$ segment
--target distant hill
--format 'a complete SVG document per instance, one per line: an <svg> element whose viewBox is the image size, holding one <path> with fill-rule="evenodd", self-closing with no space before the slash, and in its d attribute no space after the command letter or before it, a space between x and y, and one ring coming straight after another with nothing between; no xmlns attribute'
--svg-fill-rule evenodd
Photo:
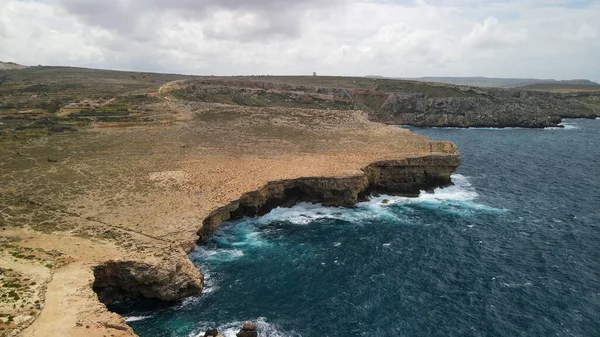
<svg viewBox="0 0 600 337"><path fill-rule="evenodd" d="M540 83L519 87L520 89L535 90L557 92L569 93L570 92L600 92L600 84L588 84L570 83L571 82L567 81L562 82Z"/></svg>
<svg viewBox="0 0 600 337"><path fill-rule="evenodd" d="M27 66L20 65L13 62L4 62L0 61L0 70L15 70L27 68Z"/></svg>
<svg viewBox="0 0 600 337"><path fill-rule="evenodd" d="M552 79L511 78L498 78L476 77L422 77L420 78L392 78L395 79L400 79L427 82L433 82L467 86L486 87L511 88L519 87L542 84L567 85L599 85L598 83L585 79L579 79L559 81ZM379 76L367 76L371 78L386 78Z"/></svg>

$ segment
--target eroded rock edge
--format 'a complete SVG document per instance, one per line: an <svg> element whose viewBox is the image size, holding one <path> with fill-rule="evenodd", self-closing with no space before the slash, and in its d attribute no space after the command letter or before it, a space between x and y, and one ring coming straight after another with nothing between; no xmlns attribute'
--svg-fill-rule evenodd
<svg viewBox="0 0 600 337"><path fill-rule="evenodd" d="M451 185L451 175L460 164L460 156L454 144L443 142L436 142L443 152L411 158L375 162L362 169L363 173L355 176L341 177L320 177L289 179L270 182L260 189L243 194L239 199L215 210L206 217L201 228L198 232L198 242L204 242L224 222L237 219L263 215L277 207L289 207L300 202L319 203L326 206L352 207L358 202L367 200L369 195L385 194L411 196L418 196L421 191L431 191L437 188ZM143 298L173 301L201 293L203 286L203 276L186 255L195 248L196 242L192 241L177 247L170 247L170 251L158 260L147 261L131 260L111 260L94 267L94 282L93 287L100 301L106 304L125 298Z"/></svg>

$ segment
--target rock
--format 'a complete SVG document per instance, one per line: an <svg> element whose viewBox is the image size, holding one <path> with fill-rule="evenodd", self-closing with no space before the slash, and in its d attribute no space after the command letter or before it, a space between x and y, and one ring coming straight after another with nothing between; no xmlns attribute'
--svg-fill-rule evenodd
<svg viewBox="0 0 600 337"><path fill-rule="evenodd" d="M580 93L575 96L538 91L529 91L514 89L484 88L467 88L463 94L453 94L449 96L429 95L425 93L411 92L397 92L391 93L383 104L377 110L370 113L373 119L398 124L431 127L528 127L532 128L556 126L564 118L591 117L600 115L600 108L595 97L588 94Z"/></svg>
<svg viewBox="0 0 600 337"><path fill-rule="evenodd" d="M235 335L238 337L258 337L258 333L256 327L256 325L250 322L245 322L241 330Z"/></svg>
<svg viewBox="0 0 600 337"><path fill-rule="evenodd" d="M450 176L460 164L460 156L454 144L446 142L433 142L431 146L431 152L436 154L402 160L378 162L363 168L363 175L340 178L320 177L275 181L269 183L261 189L244 194L240 199L233 202L212 212L204 221L202 227L198 232L201 242L209 237L225 221L240 219L247 215L251 217L263 215L277 207L289 207L300 202L319 203L325 206L353 207L357 202L366 200L369 194L385 194L411 196L418 196L421 191L452 185Z"/></svg>
<svg viewBox="0 0 600 337"><path fill-rule="evenodd" d="M250 322L245 322L242 328L243 331L255 331L256 329L256 327L254 323Z"/></svg>
<svg viewBox="0 0 600 337"><path fill-rule="evenodd" d="M210 236L223 222L248 216L262 215L277 207L289 207L300 202L320 203L326 206L353 207L357 202L366 200L370 194L386 194L410 196L418 196L421 191L451 185L451 175L460 164L460 154L455 145L448 142L430 142L428 155L404 159L377 162L362 168L362 174L346 177L324 177L302 178L269 182L263 188L243 194L241 198L213 211L203 222L203 226L198 232L199 239L203 240ZM100 301L106 304L125 298L146 298L172 301L201 293L203 286L203 276L186 255L181 246L174 246L158 256L147 257L141 260L114 260L103 263L94 268L94 288ZM194 245L185 245L188 249Z"/></svg>
<svg viewBox="0 0 600 337"><path fill-rule="evenodd" d="M392 81L384 81L370 89L358 88L353 89L299 85L247 80L215 80L202 79L186 81L179 90L179 95L183 95L190 100L217 101L224 95L234 97L233 101L239 101L250 106L265 104L260 98L264 95L269 95L269 106L276 106L296 104L304 108L347 110L357 109L366 111L372 120L393 124L411 125L429 127L528 127L533 128L557 126L563 118L591 118L600 117L600 94L596 92L586 92L558 93L533 90L494 88L481 88L465 86L441 85L414 82Z"/></svg>
<svg viewBox="0 0 600 337"><path fill-rule="evenodd" d="M97 294L100 301L106 304L125 298L144 298L157 299L165 301L172 301L201 293L203 286L203 276L187 257L184 251L180 248L166 253L163 257L155 258L151 257L145 260L118 260L108 261L94 268L94 282L93 287Z"/></svg>
<svg viewBox="0 0 600 337"><path fill-rule="evenodd" d="M219 334L217 329L209 329L205 332L204 337L217 337Z"/></svg>

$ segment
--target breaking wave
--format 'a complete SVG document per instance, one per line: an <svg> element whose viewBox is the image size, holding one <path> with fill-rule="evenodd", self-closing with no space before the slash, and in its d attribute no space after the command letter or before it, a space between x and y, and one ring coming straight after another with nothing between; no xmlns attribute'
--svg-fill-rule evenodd
<svg viewBox="0 0 600 337"><path fill-rule="evenodd" d="M418 197L404 197L384 195L373 197L368 201L359 203L355 208L327 207L317 204L301 203L290 208L276 208L263 217L248 220L262 224L285 221L293 224L304 225L317 221L327 219L354 222L363 220L374 219L401 220L403 215L403 210L393 206L400 206L405 209L417 206L428 208L444 210L449 212L466 214L472 211L502 212L503 210L497 209L475 202L478 196L473 186L469 183L468 177L455 173L452 177L454 185L449 187L436 189L433 193L422 192Z"/></svg>
<svg viewBox="0 0 600 337"><path fill-rule="evenodd" d="M393 223L407 220L407 216L416 210L429 210L448 213L461 216L468 216L479 212L501 213L506 210L493 208L476 202L478 194L467 177L460 174L453 174L452 179L454 185L448 187L436 189L433 193L422 192L418 197L407 197L383 195L371 197L369 201L358 203L355 208L332 207L326 207L319 204L300 203L290 208L276 208L266 215L255 218L247 218L227 224L218 229L208 243L197 247L195 251L190 254L191 259L197 264L224 263L244 258L246 250L267 249L273 245L263 236L273 230L269 225L276 223L285 223L295 225L308 225L314 222L337 220L352 223L358 223L371 220L382 220ZM210 266L202 269L210 271Z"/></svg>
<svg viewBox="0 0 600 337"><path fill-rule="evenodd" d="M129 323L140 336L194 337L203 335L207 328L216 328L227 337L234 336L246 320L257 322L260 336L463 336L518 335L547 336L551 335L596 336L599 330L597 293L600 253L598 249L600 214L597 206L600 170L594 155L600 142L600 124L595 120L564 120L580 128L568 131L521 130L500 132L486 131L417 129L433 139L451 140L460 148L464 159L459 173L453 176L454 185L412 198L382 195L348 208L330 208L312 204L276 209L264 217L243 219L223 224L211 238L189 256L206 276L204 293L175 303L122 302L115 310L128 318Z"/></svg>
<svg viewBox="0 0 600 337"><path fill-rule="evenodd" d="M259 337L299 337L300 335L292 331L290 332L285 331L280 327L275 324L268 323L264 317L248 321L255 322ZM217 327L218 332L225 337L235 337L244 323L241 321L237 321L222 325ZM198 329L187 336L191 337L203 337L206 329L211 328L207 323L206 328Z"/></svg>
<svg viewBox="0 0 600 337"><path fill-rule="evenodd" d="M124 317L124 318L127 323L131 322L135 322L144 320L153 317L151 316L131 316L129 317Z"/></svg>

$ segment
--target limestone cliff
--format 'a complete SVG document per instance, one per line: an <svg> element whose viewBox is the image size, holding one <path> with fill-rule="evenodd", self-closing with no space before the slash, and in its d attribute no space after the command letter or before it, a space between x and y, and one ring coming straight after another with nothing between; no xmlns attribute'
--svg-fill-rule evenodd
<svg viewBox="0 0 600 337"><path fill-rule="evenodd" d="M447 154L438 154L393 161L383 161L372 164L363 169L363 174L350 177L324 177L304 178L271 182L259 190L246 193L238 200L216 210L204 220L203 225L198 234L201 241L211 235L221 223L246 216L254 216L263 215L276 207L288 207L300 202L320 203L326 206L334 206L353 207L357 202L366 200L369 195L382 193L398 195L417 196L423 190L430 191L438 187L443 187L451 184L450 176L460 164L460 158L458 152L453 144L440 142L431 145L445 147Z"/></svg>
<svg viewBox="0 0 600 337"><path fill-rule="evenodd" d="M367 111L372 120L392 124L444 127L537 127L558 126L562 118L591 118L600 117L600 92L576 92L562 93L517 89L483 88L404 81L380 82L374 79L370 88L346 88L270 82L258 80L236 79L201 79L182 82L169 93L184 100L252 106L285 107L297 107L317 109L357 109Z"/></svg>
<svg viewBox="0 0 600 337"><path fill-rule="evenodd" d="M265 214L275 207L288 207L300 202L320 203L326 206L352 207L358 202L367 199L369 195L382 193L399 195L416 196L423 190L428 191L452 184L450 176L460 164L459 152L453 144L445 142L431 142L431 155L409 158L401 160L383 161L371 164L363 169L363 174L349 177L324 177L302 178L270 182L261 189L243 194L241 198L215 210L204 220L201 228L198 232L199 241L203 241L215 231L222 222L247 216L256 216ZM96 267L94 271L94 288L101 302L107 303L127 297L142 298L153 298L166 301L175 300L200 293L203 287L203 276L180 249L173 249L161 257L147 260L111 260ZM193 250L194 244L184 247L189 251Z"/></svg>
<svg viewBox="0 0 600 337"><path fill-rule="evenodd" d="M203 288L203 276L185 255L181 249L174 249L160 258L150 258L146 260L112 260L95 267L94 272L94 288L101 302L107 303L127 297L157 299L167 301L172 301L200 293Z"/></svg>
<svg viewBox="0 0 600 337"><path fill-rule="evenodd" d="M431 97L421 93L392 93L378 110L371 114L374 119L393 122L399 124L420 126L455 127L541 127L557 126L563 117L594 117L600 115L600 105L592 100L586 103L586 99L597 97L590 94L572 94L568 95L545 92L519 90L492 89L478 90L476 95L467 90L465 96L445 97Z"/></svg>

